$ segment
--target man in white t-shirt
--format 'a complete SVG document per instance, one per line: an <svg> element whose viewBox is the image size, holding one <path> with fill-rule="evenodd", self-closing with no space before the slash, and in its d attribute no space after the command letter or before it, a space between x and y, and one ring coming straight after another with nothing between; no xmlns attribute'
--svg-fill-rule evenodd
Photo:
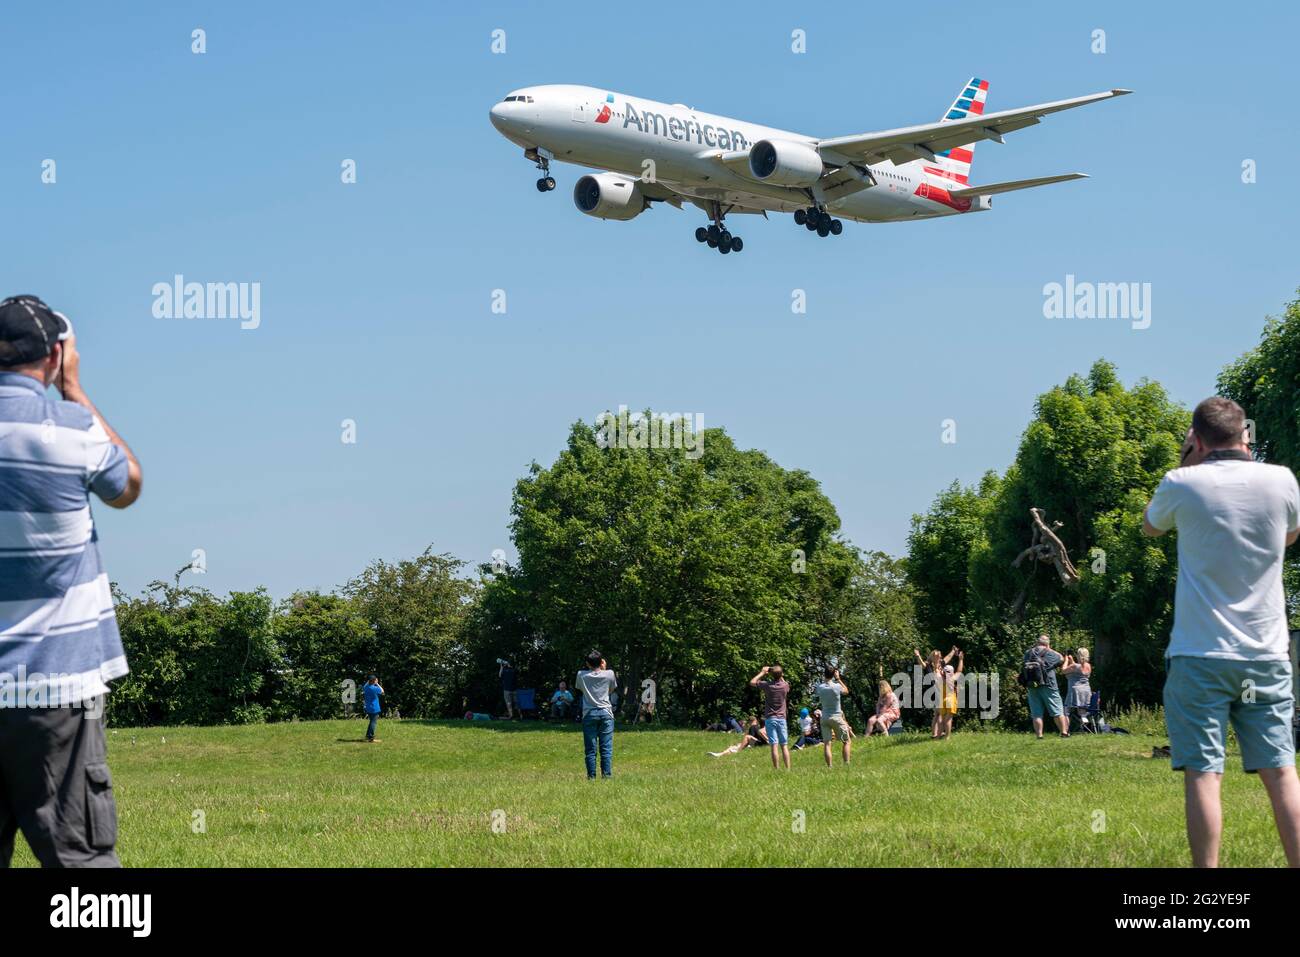
<svg viewBox="0 0 1300 957"><path fill-rule="evenodd" d="M1181 455L1182 466L1166 474L1145 511L1143 532L1154 537L1178 530L1178 569L1174 624L1168 649L1164 702L1174 770L1184 770L1188 838L1195 866L1217 866L1222 826L1220 792L1228 724L1236 731L1245 771L1259 773L1272 803L1276 824L1290 865L1300 867L1300 782L1296 774L1292 719L1294 703L1282 570L1285 548L1300 536L1300 488L1291 470L1254 461L1246 443L1244 411L1233 401L1215 396L1198 404Z"/></svg>

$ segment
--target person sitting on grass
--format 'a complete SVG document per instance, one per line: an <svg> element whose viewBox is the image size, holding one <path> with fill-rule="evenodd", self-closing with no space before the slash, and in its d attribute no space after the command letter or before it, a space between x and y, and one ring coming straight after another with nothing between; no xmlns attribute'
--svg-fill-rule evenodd
<svg viewBox="0 0 1300 957"><path fill-rule="evenodd" d="M809 745L819 744L820 740L813 735L814 720L808 708L801 708L799 719L800 736L792 747L796 750L800 750Z"/></svg>
<svg viewBox="0 0 1300 957"><path fill-rule="evenodd" d="M1066 654L1061 673L1067 678L1067 687L1064 705L1067 721L1073 718L1079 728L1087 726L1088 712L1091 704L1092 690L1089 683L1092 669L1089 650L1085 647L1081 647L1076 650L1077 657Z"/></svg>
<svg viewBox="0 0 1300 957"><path fill-rule="evenodd" d="M901 710L899 699L888 681L880 680L878 687L879 694L876 705L875 713L868 718L866 730L866 736L870 737L877 728L882 734L888 735L891 725L900 718Z"/></svg>
<svg viewBox="0 0 1300 957"><path fill-rule="evenodd" d="M941 674L942 681L940 686L941 694L940 706L937 710L938 718L937 738L946 738L950 736L954 719L958 708L958 699L956 688L964 670L964 652L958 651L958 664L956 670L950 665L945 665Z"/></svg>
<svg viewBox="0 0 1300 957"><path fill-rule="evenodd" d="M367 743L374 743L378 720L381 710L379 698L385 693L376 675L370 674L363 689L364 710L369 719L366 739Z"/></svg>
<svg viewBox="0 0 1300 957"><path fill-rule="evenodd" d="M707 725L705 731L712 731L743 734L744 729L734 716L730 713L724 713L720 721Z"/></svg>
<svg viewBox="0 0 1300 957"><path fill-rule="evenodd" d="M567 719L574 702L573 694L568 690L566 681L561 680L556 691L552 695L550 701L552 715L559 720Z"/></svg>
<svg viewBox="0 0 1300 957"><path fill-rule="evenodd" d="M838 669L828 666L824 670L824 681L816 686L815 690L821 702L821 721L824 731L824 736L822 740L825 760L828 767L833 766L832 751L833 738L838 735L842 743L842 759L845 765L850 763L851 742L852 732L842 712L842 696L849 693L847 687L841 679Z"/></svg>
<svg viewBox="0 0 1300 957"><path fill-rule="evenodd" d="M720 757L724 755L737 753L751 747L758 747L767 746L769 742L763 726L755 715L750 715L747 725L740 742L720 752L709 752L711 756Z"/></svg>

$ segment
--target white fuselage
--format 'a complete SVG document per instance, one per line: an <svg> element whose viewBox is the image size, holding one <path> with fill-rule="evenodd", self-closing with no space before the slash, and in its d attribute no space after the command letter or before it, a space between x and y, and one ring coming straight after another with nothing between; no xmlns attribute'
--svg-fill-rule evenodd
<svg viewBox="0 0 1300 957"><path fill-rule="evenodd" d="M775 140L816 146L816 138L695 110L681 104L668 104L584 86L544 85L513 91L514 100L493 105L490 119L501 134L526 149L537 148L557 160L641 178L652 160L654 179L686 197L787 213L810 205L805 191L767 185L721 164L719 154L747 149L759 140ZM942 201L944 186L952 186L926 172L923 160L897 165L887 162L867 166L877 184L827 204L827 208L834 216L864 222L887 222L948 215L964 211Z"/></svg>

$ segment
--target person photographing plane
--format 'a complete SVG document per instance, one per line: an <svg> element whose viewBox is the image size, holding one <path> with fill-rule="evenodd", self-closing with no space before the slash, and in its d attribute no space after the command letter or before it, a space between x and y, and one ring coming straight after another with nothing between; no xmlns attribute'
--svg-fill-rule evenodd
<svg viewBox="0 0 1300 957"><path fill-rule="evenodd" d="M1239 404L1216 395L1197 405L1180 454L1181 466L1165 474L1143 514L1143 533L1156 537L1176 529L1178 566L1173 627L1166 655L1167 674L1163 697L1173 768L1184 772L1186 827L1194 866L1218 865L1222 827L1221 790L1228 726L1235 731L1245 772L1258 774L1272 803L1276 827L1290 866L1300 867L1300 783L1296 774L1293 730L1294 694L1282 573L1285 549L1300 537L1300 487L1291 469L1256 461L1245 440L1246 418Z"/></svg>
<svg viewBox="0 0 1300 957"><path fill-rule="evenodd" d="M19 829L44 867L118 867L116 808L106 756L103 705L109 682L126 674L128 667L117 626L109 581L101 562L89 499L92 494L114 509L130 507L140 496L143 475L137 458L94 406L80 382L80 358L70 321L34 296L15 296L0 302L0 575L0 640L0 676L0 867L9 864ZM51 400L45 392L54 384L63 397Z"/></svg>

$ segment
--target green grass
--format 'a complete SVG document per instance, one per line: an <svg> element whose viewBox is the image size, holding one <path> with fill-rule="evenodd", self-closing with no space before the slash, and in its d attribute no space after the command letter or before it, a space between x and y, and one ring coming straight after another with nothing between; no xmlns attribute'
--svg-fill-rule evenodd
<svg viewBox="0 0 1300 957"><path fill-rule="evenodd" d="M1183 829L1181 778L1151 754L1153 734L1035 740L1028 734L960 732L944 743L916 734L857 741L851 766L824 767L819 749L795 753L792 773L774 773L766 750L713 759L705 753L735 741L733 736L690 731L620 729L615 738L615 779L586 782L579 731L539 724L471 726L463 722L381 721L379 744L362 744L363 725L357 720L236 727L111 730L109 753L119 808L121 858L127 866L456 866L607 865L1182 866L1188 861ZM1225 866L1280 866L1285 864L1260 781L1242 774L1233 754L1225 781ZM493 811L504 811L505 833L492 832ZM205 814L206 834L191 830L195 811ZM17 864L33 863L20 838ZM1105 814L1105 830L1093 832L1098 813ZM802 812L805 830L794 832L796 812Z"/></svg>

